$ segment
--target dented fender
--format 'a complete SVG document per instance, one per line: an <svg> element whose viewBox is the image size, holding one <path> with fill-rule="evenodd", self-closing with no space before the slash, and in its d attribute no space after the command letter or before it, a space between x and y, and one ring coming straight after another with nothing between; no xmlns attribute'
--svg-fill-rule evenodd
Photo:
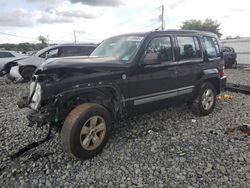
<svg viewBox="0 0 250 188"><path fill-rule="evenodd" d="M124 97L121 93L119 87L111 83L101 83L93 84L95 83L91 83L87 84L88 85L84 87L81 85L76 85L72 86L72 89L64 91L56 95L55 98L54 106L56 106L58 110L58 119L61 119L70 112L68 111L73 109L69 108L65 108L65 104L72 103L74 99L78 104L74 105L79 105L85 102L90 102L94 99L94 102L98 103L109 109L113 111L114 118L118 118L116 116L117 113L121 115L122 117L125 113L125 106Z"/></svg>

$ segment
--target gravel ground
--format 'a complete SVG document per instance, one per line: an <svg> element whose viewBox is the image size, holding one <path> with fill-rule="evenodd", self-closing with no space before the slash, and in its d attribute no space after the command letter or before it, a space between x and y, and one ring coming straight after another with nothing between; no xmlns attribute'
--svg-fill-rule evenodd
<svg viewBox="0 0 250 188"><path fill-rule="evenodd" d="M47 127L39 128L28 128L25 116L28 112L28 109L19 110L16 105L17 99L28 91L28 84L13 85L5 83L4 79L0 79L0 183L0 187L74 187L188 187L250 187L250 137L242 134L238 131L233 134L228 135L224 132L229 128L240 126L246 123L250 124L250 99L248 95L227 92L225 93L234 95L235 99L217 103L215 111L207 117L195 117L185 105L179 106L150 113L131 118L117 124L107 145L101 154L90 160L84 161L75 161L66 154L61 147L59 136L55 133L55 138L22 155L21 157L11 160L9 155L26 145L40 138L45 134ZM246 84L250 82L250 72L239 70L227 70L227 75L230 82Z"/></svg>

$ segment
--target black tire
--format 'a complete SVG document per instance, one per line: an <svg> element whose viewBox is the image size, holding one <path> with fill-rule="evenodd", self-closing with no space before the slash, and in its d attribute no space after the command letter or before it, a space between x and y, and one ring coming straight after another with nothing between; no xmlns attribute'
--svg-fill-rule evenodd
<svg viewBox="0 0 250 188"><path fill-rule="evenodd" d="M31 79L33 75L33 74L36 69L35 67L24 67L21 71L20 73L23 78L25 82L29 82Z"/></svg>
<svg viewBox="0 0 250 188"><path fill-rule="evenodd" d="M91 158L98 154L102 150L106 144L108 140L109 136L111 132L111 121L109 112L102 106L97 104L87 103L78 106L70 112L65 121L62 128L61 133L61 139L64 150L73 157L77 159L83 160ZM99 141L100 144L94 149L94 137L89 143L89 148L84 148L83 144L87 137L93 137L92 133L89 132L85 138L82 138L82 133L83 127L86 128L89 121L90 126L91 126L90 122L92 117L99 117L105 121L106 127L105 134L103 131L102 136L99 135L100 140ZM93 146L90 145L92 141ZM98 133L95 133L95 137ZM97 124L96 127L97 129Z"/></svg>
<svg viewBox="0 0 250 188"><path fill-rule="evenodd" d="M202 84L198 92L198 93L197 97L193 100L192 107L192 111L195 115L204 116L209 114L213 111L216 104L216 92L215 88L213 84L209 82L206 82ZM203 96L206 94L203 94L207 91L211 91L211 96L208 98L212 101L211 102L210 104L208 99L207 101L209 104L208 106L204 106L202 100L203 102ZM204 102L205 104L205 99ZM209 108L206 108L207 107Z"/></svg>

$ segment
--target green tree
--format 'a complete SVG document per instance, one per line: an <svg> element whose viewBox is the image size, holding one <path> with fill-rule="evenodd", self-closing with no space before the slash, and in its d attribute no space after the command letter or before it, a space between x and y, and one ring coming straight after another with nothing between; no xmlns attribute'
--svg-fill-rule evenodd
<svg viewBox="0 0 250 188"><path fill-rule="evenodd" d="M48 39L47 38L43 36L39 36L38 38L38 42L39 40L41 44L41 48L44 48L48 46Z"/></svg>
<svg viewBox="0 0 250 188"><path fill-rule="evenodd" d="M206 19L205 21L199 20L188 20L182 23L181 29L190 30L196 30L212 32L216 34L219 38L222 36L222 33L220 33L220 26L221 24L216 21L215 21L211 19Z"/></svg>
<svg viewBox="0 0 250 188"><path fill-rule="evenodd" d="M18 43L20 44L16 45L16 50L19 51L23 52L32 51L33 49L31 44L29 43Z"/></svg>

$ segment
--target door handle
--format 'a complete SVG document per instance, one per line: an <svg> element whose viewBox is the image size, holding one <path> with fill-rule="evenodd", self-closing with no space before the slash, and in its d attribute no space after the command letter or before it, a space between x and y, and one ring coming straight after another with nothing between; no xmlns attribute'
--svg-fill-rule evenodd
<svg viewBox="0 0 250 188"><path fill-rule="evenodd" d="M171 67L166 68L169 70L177 70L177 67L175 66Z"/></svg>
<svg viewBox="0 0 250 188"><path fill-rule="evenodd" d="M202 62L197 64L200 66L204 66L205 64L205 62Z"/></svg>

